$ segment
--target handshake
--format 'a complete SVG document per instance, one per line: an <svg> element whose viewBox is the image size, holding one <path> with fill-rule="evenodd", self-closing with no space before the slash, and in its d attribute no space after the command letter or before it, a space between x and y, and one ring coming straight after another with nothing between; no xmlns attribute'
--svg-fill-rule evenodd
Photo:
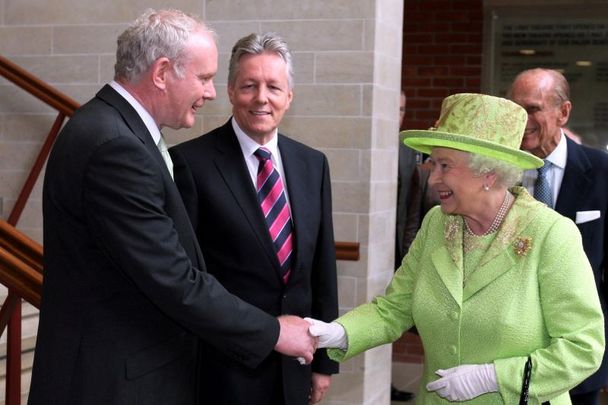
<svg viewBox="0 0 608 405"><path fill-rule="evenodd" d="M280 325L280 332L279 337L275 346L275 350L288 356L297 357L301 364L309 364L312 362L314 353L317 348L339 348L344 350L348 347L346 333L343 327L339 324L335 322L328 323L310 318L300 318L296 316L288 315L284 315L277 318Z"/></svg>

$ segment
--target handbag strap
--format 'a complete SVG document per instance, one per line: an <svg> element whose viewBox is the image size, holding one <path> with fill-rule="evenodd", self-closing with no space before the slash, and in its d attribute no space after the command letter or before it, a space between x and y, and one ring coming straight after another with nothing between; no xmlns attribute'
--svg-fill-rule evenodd
<svg viewBox="0 0 608 405"><path fill-rule="evenodd" d="M532 363L531 358L532 357L528 356L524 369L523 377L522 386L520 397L519 405L527 405L529 397L529 388L531 375ZM542 405L550 405L550 401L542 402Z"/></svg>
<svg viewBox="0 0 608 405"><path fill-rule="evenodd" d="M531 374L532 364L531 358L532 357L528 356L524 369L522 387L520 397L519 405L527 405L529 397L529 387Z"/></svg>

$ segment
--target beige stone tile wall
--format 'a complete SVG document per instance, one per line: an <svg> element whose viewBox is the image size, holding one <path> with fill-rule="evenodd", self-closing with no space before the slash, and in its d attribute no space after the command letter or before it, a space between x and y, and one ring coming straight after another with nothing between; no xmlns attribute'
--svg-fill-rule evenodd
<svg viewBox="0 0 608 405"><path fill-rule="evenodd" d="M223 124L231 113L226 94L227 66L231 47L237 39L252 32L275 31L285 38L294 52L295 82L294 101L281 126L282 132L326 153L331 167L336 240L361 242L361 260L357 262L339 262L340 309L344 312L382 292L392 276L396 189L398 106L401 64L403 0L132 0L127 2L115 0L100 2L88 0L0 0L0 53L47 81L81 103L91 98L102 85L112 79L116 36L146 8L174 7L203 16L218 33L220 58L216 83L218 98L204 107L192 129L166 132L170 143L179 143ZM53 110L0 78L0 196L3 202L2 217L7 218L38 151L55 117ZM390 346L383 346L342 364L342 374L336 377L325 404L389 404L388 389L390 381ZM41 242L41 185L39 180L18 226L29 235Z"/></svg>

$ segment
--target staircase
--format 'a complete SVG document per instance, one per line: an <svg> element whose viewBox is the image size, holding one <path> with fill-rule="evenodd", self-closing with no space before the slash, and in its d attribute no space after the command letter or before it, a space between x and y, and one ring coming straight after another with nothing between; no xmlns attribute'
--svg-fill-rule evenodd
<svg viewBox="0 0 608 405"><path fill-rule="evenodd" d="M4 333L0 339L0 374L0 405L14 405L26 403L31 377L31 373L38 321L38 312L36 308L40 306L40 300L42 281L42 246L30 240L12 227L17 224L27 201L45 163L53 143L63 123L79 107L78 103L4 57L0 54L0 76L6 79L56 110L58 115L37 157L6 222L0 219L0 305L0 333ZM20 324L12 314L18 306L21 301L21 320ZM10 339L11 345L7 345L7 323L11 332ZM21 342L21 357L17 345ZM10 296L6 287L10 288Z"/></svg>

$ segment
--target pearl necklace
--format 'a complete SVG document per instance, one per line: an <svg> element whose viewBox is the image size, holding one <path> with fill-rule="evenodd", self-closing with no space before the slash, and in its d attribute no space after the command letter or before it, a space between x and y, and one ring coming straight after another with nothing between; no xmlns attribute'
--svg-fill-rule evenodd
<svg viewBox="0 0 608 405"><path fill-rule="evenodd" d="M479 235L475 234L470 228L466 220L467 219L463 219L467 233L474 236L479 236L481 237L486 236L498 230L506 215L510 207L510 205L514 197L512 195L509 191L507 191L504 199L492 223L488 229L483 233Z"/></svg>

